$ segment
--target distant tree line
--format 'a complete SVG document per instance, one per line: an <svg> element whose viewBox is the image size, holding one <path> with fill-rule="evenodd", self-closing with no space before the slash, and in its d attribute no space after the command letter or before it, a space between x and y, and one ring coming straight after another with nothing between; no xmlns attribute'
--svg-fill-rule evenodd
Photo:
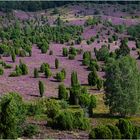
<svg viewBox="0 0 140 140"><path fill-rule="evenodd" d="M70 3L80 3L77 1L1 1L0 4L0 10L5 12L9 12L14 9L14 10L17 9L25 11L35 11L51 8L62 6ZM139 4L139 1L111 1L113 2L109 1L90 1L90 3L104 4L106 3L111 4L115 4L113 3L118 4L116 3L121 4ZM83 1L82 2L87 2L85 1L87 0ZM79 2L81 3L81 1Z"/></svg>
<svg viewBox="0 0 140 140"><path fill-rule="evenodd" d="M0 10L3 11L8 12L14 9L19 9L25 11L35 11L45 9L56 7L58 7L69 3L71 2L65 1L1 1L0 4Z"/></svg>

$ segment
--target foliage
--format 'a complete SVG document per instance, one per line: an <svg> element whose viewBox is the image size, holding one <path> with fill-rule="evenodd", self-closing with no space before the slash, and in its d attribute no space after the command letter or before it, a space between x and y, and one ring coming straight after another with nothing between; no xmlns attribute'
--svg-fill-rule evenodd
<svg viewBox="0 0 140 140"><path fill-rule="evenodd" d="M84 117L84 113L81 111L74 111L67 110L60 112L60 113L55 119L54 127L55 125L55 127L60 129L62 130L66 130L79 129L84 130L89 128L89 123L88 119Z"/></svg>
<svg viewBox="0 0 140 140"><path fill-rule="evenodd" d="M71 54L69 54L69 58L70 60L74 60L75 59L75 55Z"/></svg>
<svg viewBox="0 0 140 140"><path fill-rule="evenodd" d="M46 109L46 113L48 117L53 119L54 118L59 114L61 106L60 105L57 101L58 100L52 99L48 99L45 105Z"/></svg>
<svg viewBox="0 0 140 140"><path fill-rule="evenodd" d="M55 68L58 69L59 65L59 60L57 59L55 59Z"/></svg>
<svg viewBox="0 0 140 140"><path fill-rule="evenodd" d="M133 127L131 122L127 120L123 119L119 119L119 121L116 125L119 129L121 133L123 139L132 139L133 133Z"/></svg>
<svg viewBox="0 0 140 140"><path fill-rule="evenodd" d="M28 68L26 64L22 62L20 62L19 67L21 69L22 73L22 75L27 75L28 73Z"/></svg>
<svg viewBox="0 0 140 140"><path fill-rule="evenodd" d="M78 76L76 71L73 71L71 74L71 86L74 87L78 86L79 84Z"/></svg>
<svg viewBox="0 0 140 140"><path fill-rule="evenodd" d="M124 40L122 40L121 43L120 48L115 50L115 52L117 56L117 58L119 58L130 54L130 48L128 46L126 41Z"/></svg>
<svg viewBox="0 0 140 140"><path fill-rule="evenodd" d="M107 46L103 45L96 53L96 56L97 60L101 61L105 61L109 56L109 48L108 50Z"/></svg>
<svg viewBox="0 0 140 140"><path fill-rule="evenodd" d="M47 67L50 68L50 67L48 63L45 63L41 64L40 68L40 72L43 72L41 73L45 72L45 68Z"/></svg>
<svg viewBox="0 0 140 140"><path fill-rule="evenodd" d="M93 70L93 71L89 73L88 78L88 82L90 86L95 86L97 84L98 76L96 71L94 67Z"/></svg>
<svg viewBox="0 0 140 140"><path fill-rule="evenodd" d="M56 81L62 82L66 77L66 73L63 68L60 72L58 72L54 78L58 80Z"/></svg>
<svg viewBox="0 0 140 140"><path fill-rule="evenodd" d="M4 71L2 67L0 67L0 75L3 75Z"/></svg>
<svg viewBox="0 0 140 140"><path fill-rule="evenodd" d="M14 139L21 135L22 130L22 126L25 120L25 116L26 110L23 102L21 96L16 93L11 93L4 95L0 100L0 131L0 138L7 139Z"/></svg>
<svg viewBox="0 0 140 140"><path fill-rule="evenodd" d="M124 116L134 114L138 111L139 107L139 93L140 89L139 84L140 81L139 76L139 71L135 60L129 56L125 56L127 57L123 57L117 60L115 60L108 64L106 69L106 73L105 90L107 94L104 95L106 95L105 100L106 105L108 105L110 110L110 113L117 113L122 116ZM130 104L133 104L133 106L130 106Z"/></svg>
<svg viewBox="0 0 140 140"><path fill-rule="evenodd" d="M65 84L61 84L60 86L59 84L58 91L58 97L61 101L61 99L67 100L68 98L68 92L65 86L63 85Z"/></svg>
<svg viewBox="0 0 140 140"><path fill-rule="evenodd" d="M103 86L103 80L98 78L97 83L97 89L100 90Z"/></svg>
<svg viewBox="0 0 140 140"><path fill-rule="evenodd" d="M38 78L39 76L38 69L36 68L34 68L34 78Z"/></svg>
<svg viewBox="0 0 140 140"><path fill-rule="evenodd" d="M16 56L14 51L12 49L11 55L13 63L14 61L15 63Z"/></svg>
<svg viewBox="0 0 140 140"><path fill-rule="evenodd" d="M50 68L48 67L49 66L45 67L44 73L45 71L45 77L48 78L52 75Z"/></svg>
<svg viewBox="0 0 140 140"><path fill-rule="evenodd" d="M94 95L91 95L90 98L90 103L88 109L89 116L92 117L93 115L93 108L96 108L97 103L96 98Z"/></svg>
<svg viewBox="0 0 140 140"><path fill-rule="evenodd" d="M38 84L39 86L39 92L41 97L43 97L45 90L44 83L41 81L40 80Z"/></svg>
<svg viewBox="0 0 140 140"><path fill-rule="evenodd" d="M111 131L108 127L103 125L104 126L99 126L96 128L92 129L89 135L89 138L92 139L112 139L112 135Z"/></svg>
<svg viewBox="0 0 140 140"><path fill-rule="evenodd" d="M25 127L23 134L23 135L27 137L32 138L32 136L36 135L39 131L39 129L37 125L29 124Z"/></svg>
<svg viewBox="0 0 140 140"><path fill-rule="evenodd" d="M63 56L66 57L68 56L68 49L67 48L63 48Z"/></svg>
<svg viewBox="0 0 140 140"><path fill-rule="evenodd" d="M119 128L113 125L107 125L107 127L111 130L112 134L112 139L121 139L121 134L119 129L117 129Z"/></svg>
<svg viewBox="0 0 140 140"><path fill-rule="evenodd" d="M91 59L89 64L89 68L91 71L94 70L95 67L97 71L99 70L99 66L96 60L92 59Z"/></svg>

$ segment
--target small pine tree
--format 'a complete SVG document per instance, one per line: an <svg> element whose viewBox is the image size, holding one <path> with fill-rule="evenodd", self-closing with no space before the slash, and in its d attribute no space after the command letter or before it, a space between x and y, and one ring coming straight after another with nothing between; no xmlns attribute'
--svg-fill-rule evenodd
<svg viewBox="0 0 140 140"><path fill-rule="evenodd" d="M64 68L60 71L64 74L64 78L66 78L66 72Z"/></svg>
<svg viewBox="0 0 140 140"><path fill-rule="evenodd" d="M97 89L100 90L102 88L103 84L103 83L102 79L98 79L97 82Z"/></svg>
<svg viewBox="0 0 140 140"><path fill-rule="evenodd" d="M67 48L63 48L63 56L66 57L68 56L68 52Z"/></svg>
<svg viewBox="0 0 140 140"><path fill-rule="evenodd" d="M34 68L34 78L38 78L39 76L39 74L37 68Z"/></svg>
<svg viewBox="0 0 140 140"><path fill-rule="evenodd" d="M43 97L45 91L44 87L44 83L41 81L39 81L39 92L41 97Z"/></svg>
<svg viewBox="0 0 140 140"><path fill-rule="evenodd" d="M77 72L73 71L71 75L71 86L74 87L79 85L78 76L77 77Z"/></svg>
<svg viewBox="0 0 140 140"><path fill-rule="evenodd" d="M55 68L58 69L59 65L59 61L56 57L55 62Z"/></svg>
<svg viewBox="0 0 140 140"><path fill-rule="evenodd" d="M92 117L93 115L93 108L96 108L97 100L96 102L96 97L93 95L91 95L90 99L90 103L88 108L89 116Z"/></svg>
<svg viewBox="0 0 140 140"><path fill-rule="evenodd" d="M13 50L11 54L12 60L14 63L16 59L16 57L15 52Z"/></svg>
<svg viewBox="0 0 140 140"><path fill-rule="evenodd" d="M21 69L22 73L22 75L27 75L28 73L28 68L26 64L25 64L20 60L19 68Z"/></svg>
<svg viewBox="0 0 140 140"><path fill-rule="evenodd" d="M59 85L58 90L58 98L61 99L67 100L68 98L68 93L66 87L65 88L64 84L60 84L62 85Z"/></svg>
<svg viewBox="0 0 140 140"><path fill-rule="evenodd" d="M90 86L95 86L97 84L98 76L96 71L95 68L94 68L92 72L89 73L88 78L88 82Z"/></svg>
<svg viewBox="0 0 140 140"><path fill-rule="evenodd" d="M49 78L51 75L51 71L49 67L45 67L45 74L46 78Z"/></svg>

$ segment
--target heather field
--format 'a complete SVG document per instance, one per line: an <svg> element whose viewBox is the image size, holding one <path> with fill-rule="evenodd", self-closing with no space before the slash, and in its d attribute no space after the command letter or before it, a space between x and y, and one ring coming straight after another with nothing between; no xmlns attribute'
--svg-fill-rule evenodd
<svg viewBox="0 0 140 140"><path fill-rule="evenodd" d="M18 2L8 7L6 2L0 3L0 117L0 139L32 138L37 139L100 139L140 139L140 45L140 3L138 2L88 2L58 2L56 3L35 1L37 2Z"/></svg>

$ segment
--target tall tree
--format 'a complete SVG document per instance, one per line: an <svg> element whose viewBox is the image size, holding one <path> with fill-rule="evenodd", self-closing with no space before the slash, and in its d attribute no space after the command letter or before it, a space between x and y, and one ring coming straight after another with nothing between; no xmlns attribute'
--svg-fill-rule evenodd
<svg viewBox="0 0 140 140"><path fill-rule="evenodd" d="M105 102L107 106L108 104L110 111L111 114L116 113L122 116L124 116L134 114L137 112L140 106L139 107L140 95L140 76L138 68L135 60L129 56L126 56L119 59L113 61L107 65L106 74L105 88L106 94Z"/></svg>

